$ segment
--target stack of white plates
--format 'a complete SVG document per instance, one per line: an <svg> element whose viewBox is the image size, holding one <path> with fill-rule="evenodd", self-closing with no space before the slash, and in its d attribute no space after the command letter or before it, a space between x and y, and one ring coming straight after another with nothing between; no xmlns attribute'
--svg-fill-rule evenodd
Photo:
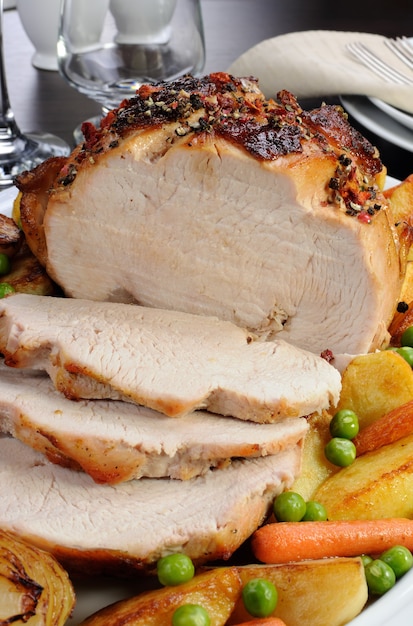
<svg viewBox="0 0 413 626"><path fill-rule="evenodd" d="M366 128L380 137L391 142L400 147L413 152L413 115L396 108L385 102L376 98L360 96L342 96L341 100L343 107L352 117Z"/></svg>

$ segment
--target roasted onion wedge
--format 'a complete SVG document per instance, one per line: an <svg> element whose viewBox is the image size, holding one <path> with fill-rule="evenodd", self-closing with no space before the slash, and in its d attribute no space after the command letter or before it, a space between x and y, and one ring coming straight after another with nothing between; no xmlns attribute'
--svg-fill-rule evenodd
<svg viewBox="0 0 413 626"><path fill-rule="evenodd" d="M69 576L53 556L46 552L31 546L10 533L0 530L0 624L24 623L28 626L63 626L73 610L75 602L75 595Z"/></svg>

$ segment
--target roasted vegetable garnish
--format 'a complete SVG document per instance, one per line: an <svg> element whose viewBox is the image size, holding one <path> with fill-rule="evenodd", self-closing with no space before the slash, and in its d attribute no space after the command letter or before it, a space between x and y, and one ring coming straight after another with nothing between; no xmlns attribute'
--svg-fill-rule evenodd
<svg viewBox="0 0 413 626"><path fill-rule="evenodd" d="M73 610L75 599L74 591L70 580L66 572L51 554L29 545L12 534L0 530L0 625L23 623L29 626L63 626Z"/></svg>
<svg viewBox="0 0 413 626"><path fill-rule="evenodd" d="M24 236L22 232L13 219L2 214L0 214L0 252L11 257L20 249Z"/></svg>
<svg viewBox="0 0 413 626"><path fill-rule="evenodd" d="M20 250L11 260L11 271L7 274L0 276L0 283L5 282L11 285L16 292L38 295L57 295L58 289L34 255L32 253L24 242Z"/></svg>

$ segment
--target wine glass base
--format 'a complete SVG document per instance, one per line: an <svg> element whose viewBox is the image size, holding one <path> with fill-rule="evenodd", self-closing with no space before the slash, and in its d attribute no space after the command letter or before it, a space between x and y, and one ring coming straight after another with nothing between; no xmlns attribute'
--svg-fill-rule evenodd
<svg viewBox="0 0 413 626"><path fill-rule="evenodd" d="M0 191L13 185L15 177L22 172L28 170L32 169L50 157L55 156L67 156L70 152L70 147L65 141L58 137L49 133L33 132L19 136L9 150L0 151Z"/></svg>

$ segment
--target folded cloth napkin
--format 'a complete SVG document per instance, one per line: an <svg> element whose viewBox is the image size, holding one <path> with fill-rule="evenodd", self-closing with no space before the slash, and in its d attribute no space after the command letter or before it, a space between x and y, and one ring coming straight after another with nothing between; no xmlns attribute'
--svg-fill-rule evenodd
<svg viewBox="0 0 413 626"><path fill-rule="evenodd" d="M297 98L312 97L324 97L330 95L363 95L378 98L409 113L413 113L413 86L389 83L353 58L346 48L346 44L352 41L361 41L390 65L413 79L413 71L398 58L385 44L385 37L381 35L355 32L315 30L289 33L262 41L241 55L229 68L229 73L238 76L255 76L259 81L260 87L267 97L274 97L278 91L285 89L293 93Z"/></svg>

